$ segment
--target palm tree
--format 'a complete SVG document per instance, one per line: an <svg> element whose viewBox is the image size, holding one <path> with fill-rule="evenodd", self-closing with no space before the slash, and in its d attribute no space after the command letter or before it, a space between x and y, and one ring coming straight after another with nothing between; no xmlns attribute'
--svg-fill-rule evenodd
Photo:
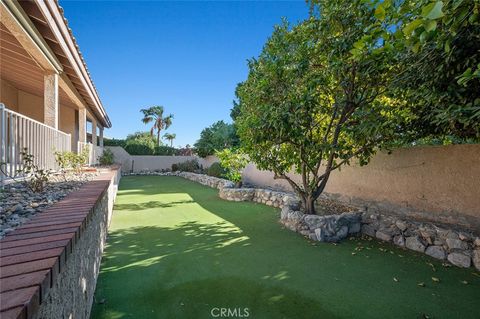
<svg viewBox="0 0 480 319"><path fill-rule="evenodd" d="M176 137L176 134L172 133L167 133L162 137L165 139L169 141L170 141L170 146L173 147L173 141Z"/></svg>
<svg viewBox="0 0 480 319"><path fill-rule="evenodd" d="M154 123L150 131L151 135L153 136L155 129L157 132L157 144L160 145L160 136L161 130L166 129L172 124L173 115L171 114L165 117L163 117L164 110L164 106L153 106L147 109L141 109L141 113L142 112L144 116L141 121L145 124L152 122Z"/></svg>

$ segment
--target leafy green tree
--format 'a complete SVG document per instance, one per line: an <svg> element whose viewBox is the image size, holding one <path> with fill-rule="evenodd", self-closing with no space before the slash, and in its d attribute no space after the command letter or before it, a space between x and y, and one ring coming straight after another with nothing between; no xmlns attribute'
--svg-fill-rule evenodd
<svg viewBox="0 0 480 319"><path fill-rule="evenodd" d="M168 133L164 134L163 138L170 142L170 147L173 147L173 141L176 137L176 134L172 133Z"/></svg>
<svg viewBox="0 0 480 319"><path fill-rule="evenodd" d="M408 111L403 108L402 101L389 98L385 93L393 74L397 73L393 53L374 37L364 39L371 25L376 22L374 5L368 1L326 1L317 2L315 12L310 19L291 29L286 23L276 28L258 58L249 60L249 78L238 87L240 111L236 123L243 149L259 168L273 171L275 178L286 180L300 197L306 213L315 213L314 202L324 190L331 172L355 159L362 165L366 164L378 148L389 144L398 133L399 124L408 119ZM353 54L354 45L363 38L361 53ZM300 180L293 179L288 173L293 170L301 176Z"/></svg>
<svg viewBox="0 0 480 319"><path fill-rule="evenodd" d="M370 26L369 31L354 47L361 48L364 40L373 36L384 41L386 46L395 53L403 68L397 76L390 91L411 105L415 118L406 129L407 143L421 139L431 141L436 139L446 142L480 142L480 0L437 1L425 0L409 0L397 1L387 0L376 3L375 13L376 21Z"/></svg>
<svg viewBox="0 0 480 319"><path fill-rule="evenodd" d="M203 129L200 135L200 139L194 144L196 151L199 156L204 157L215 154L216 150L224 150L222 149L238 146L239 141L236 132L235 128L233 124L228 124L223 121L218 121L213 124L209 127Z"/></svg>
<svg viewBox="0 0 480 319"><path fill-rule="evenodd" d="M154 155L155 151L155 147L157 146L157 142L153 136L148 132L136 132L136 133L128 135L125 141L125 149L129 154L134 155Z"/></svg>
<svg viewBox="0 0 480 319"><path fill-rule="evenodd" d="M147 109L142 109L141 111L144 116L141 121L146 124L153 122L153 125L151 129L150 133L153 137L155 130L157 134L157 145L160 145L161 140L160 139L160 134L162 130L169 128L172 123L173 115L171 114L164 117L164 106L154 106Z"/></svg>

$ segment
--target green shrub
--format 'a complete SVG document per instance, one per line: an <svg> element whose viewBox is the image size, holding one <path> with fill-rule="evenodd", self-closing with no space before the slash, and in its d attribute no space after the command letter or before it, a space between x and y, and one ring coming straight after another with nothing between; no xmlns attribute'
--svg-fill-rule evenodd
<svg viewBox="0 0 480 319"><path fill-rule="evenodd" d="M110 149L106 148L103 152L101 156L99 156L98 160L101 165L112 165L114 162L114 155L112 151Z"/></svg>
<svg viewBox="0 0 480 319"><path fill-rule="evenodd" d="M130 155L154 155L155 150L152 146L144 144L139 144L132 142L127 142L125 149Z"/></svg>
<svg viewBox="0 0 480 319"><path fill-rule="evenodd" d="M104 146L118 146L125 147L126 142L127 141L123 139L119 139L111 138L113 139L104 138Z"/></svg>
<svg viewBox="0 0 480 319"><path fill-rule="evenodd" d="M172 155L176 155L177 151L177 149L173 148L173 147L161 145L162 146L156 146L155 148L154 155L168 156Z"/></svg>
<svg viewBox="0 0 480 319"><path fill-rule="evenodd" d="M155 151L156 142L154 137L152 137L150 133L146 132L136 132L136 133L128 135L126 141L124 148L131 155L154 155Z"/></svg>
<svg viewBox="0 0 480 319"><path fill-rule="evenodd" d="M225 176L230 180L240 185L242 178L242 172L245 167L248 163L248 160L245 154L238 150L224 149L224 150L216 152L216 156L219 158L221 166L226 169L227 172Z"/></svg>
<svg viewBox="0 0 480 319"><path fill-rule="evenodd" d="M193 160L189 160L181 163L173 164L172 165L172 171L177 171L192 172L196 172L202 169L197 160L195 159Z"/></svg>
<svg viewBox="0 0 480 319"><path fill-rule="evenodd" d="M220 163L216 162L206 169L206 171L207 175L215 177L222 178L226 175L227 171L222 167Z"/></svg>
<svg viewBox="0 0 480 319"><path fill-rule="evenodd" d="M89 145L85 145L80 153L78 154L74 152L68 151L59 152L59 151L54 152L56 162L62 171L64 172L69 169L72 169L74 172L79 173L82 166L87 164L89 155L90 149Z"/></svg>

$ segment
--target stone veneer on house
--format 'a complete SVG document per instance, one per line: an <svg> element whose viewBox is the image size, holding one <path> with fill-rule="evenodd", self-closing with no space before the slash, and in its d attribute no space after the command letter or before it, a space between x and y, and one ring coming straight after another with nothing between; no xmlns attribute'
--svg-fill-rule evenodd
<svg viewBox="0 0 480 319"><path fill-rule="evenodd" d="M219 190L219 197L226 200L235 201L252 201L275 207L281 208L280 221L289 229L295 231L312 240L327 242L336 242L343 239L352 234L364 234L398 246L426 254L434 258L447 261L454 265L467 268L473 266L480 271L480 237L476 236L471 232L452 229L449 225L441 226L428 222L409 220L399 216L365 212L366 211L349 212L336 215L309 215L300 211L300 201L295 194L258 188L235 188L233 183L227 180L200 174L185 172L162 173L150 172L141 172L133 175L170 175L179 176Z"/></svg>

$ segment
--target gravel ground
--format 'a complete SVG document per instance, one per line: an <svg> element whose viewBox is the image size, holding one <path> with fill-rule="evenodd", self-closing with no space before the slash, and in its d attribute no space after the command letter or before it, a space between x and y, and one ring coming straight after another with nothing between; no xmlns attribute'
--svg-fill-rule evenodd
<svg viewBox="0 0 480 319"><path fill-rule="evenodd" d="M93 179L99 173L84 173L80 175L68 175L66 182L63 175L56 175L52 176L50 182L43 192L37 193L33 193L23 182L17 182L6 185L2 191L0 188L0 238L1 238L40 212L62 199L71 192L80 188L85 183Z"/></svg>
<svg viewBox="0 0 480 319"><path fill-rule="evenodd" d="M346 205L334 200L320 198L316 200L315 206L317 215L326 215L339 214L347 212L358 211L358 208L351 206Z"/></svg>

